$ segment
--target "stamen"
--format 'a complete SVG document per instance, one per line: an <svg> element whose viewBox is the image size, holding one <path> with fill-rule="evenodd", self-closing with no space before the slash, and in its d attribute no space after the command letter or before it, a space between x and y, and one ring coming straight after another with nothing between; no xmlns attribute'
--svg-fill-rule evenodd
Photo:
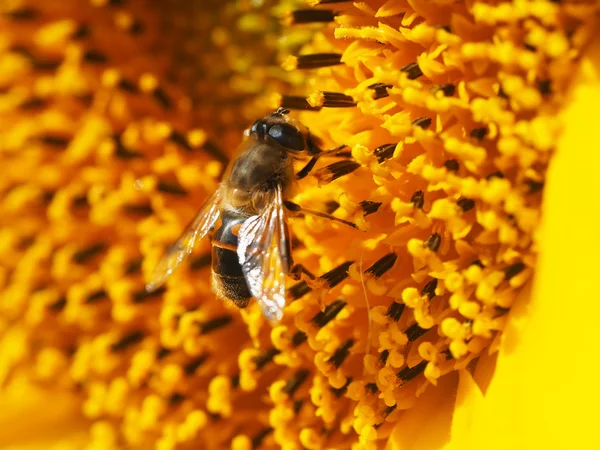
<svg viewBox="0 0 600 450"><path fill-rule="evenodd" d="M199 367L208 359L209 355L207 354L202 354L188 363L183 366L184 373L188 376L194 375L194 374Z"/></svg>
<svg viewBox="0 0 600 450"><path fill-rule="evenodd" d="M338 299L326 306L324 310L316 314L311 320L317 327L321 328L328 324L332 320L336 317L339 313L347 304L347 302Z"/></svg>
<svg viewBox="0 0 600 450"><path fill-rule="evenodd" d="M350 352L349 351L351 347L355 344L353 339L349 339L334 351L334 353L328 360L328 362L338 369L343 363L348 356Z"/></svg>
<svg viewBox="0 0 600 450"><path fill-rule="evenodd" d="M437 278L433 278L433 279L429 281L421 291L421 295L427 295L429 299L430 300L431 300L436 296L435 291L437 287L438 283L438 279Z"/></svg>
<svg viewBox="0 0 600 450"><path fill-rule="evenodd" d="M151 204L124 204L123 207L124 212L138 216L148 216L153 214L153 209Z"/></svg>
<svg viewBox="0 0 600 450"><path fill-rule="evenodd" d="M170 182L162 180L160 180L157 186L157 190L164 193L171 194L179 196L187 196L188 192L182 187L178 184L174 182Z"/></svg>
<svg viewBox="0 0 600 450"><path fill-rule="evenodd" d="M410 201L414 206L414 207L418 209L422 209L424 205L424 192L421 190L417 190L412 196Z"/></svg>
<svg viewBox="0 0 600 450"><path fill-rule="evenodd" d="M132 298L133 303L139 304L145 302L147 299L157 297L163 295L166 291L166 287L163 286L154 290L149 292L145 289L134 292Z"/></svg>
<svg viewBox="0 0 600 450"><path fill-rule="evenodd" d="M287 382L282 391L290 397L292 397L296 391L306 380L310 374L310 370L306 369L299 369Z"/></svg>
<svg viewBox="0 0 600 450"><path fill-rule="evenodd" d="M40 142L48 146L56 148L63 149L69 145L70 139L65 137L50 135L44 135L39 137Z"/></svg>
<svg viewBox="0 0 600 450"><path fill-rule="evenodd" d="M81 24L75 31L71 37L75 40L80 40L89 37L91 31L89 25L85 24Z"/></svg>
<svg viewBox="0 0 600 450"><path fill-rule="evenodd" d="M537 87L539 91L542 95L548 95L552 94L552 89L551 80L547 79L543 80L537 81Z"/></svg>
<svg viewBox="0 0 600 450"><path fill-rule="evenodd" d="M456 86L452 84L444 84L440 85L436 85L432 90L433 94L434 93L441 90L446 97L450 97L454 95L456 90Z"/></svg>
<svg viewBox="0 0 600 450"><path fill-rule="evenodd" d="M256 449L261 446L262 443L265 438L272 432L273 432L273 428L271 427L267 427L260 431L254 436L251 438L252 449Z"/></svg>
<svg viewBox="0 0 600 450"><path fill-rule="evenodd" d="M323 10L313 9L309 9L305 10L296 10L291 13L291 24L302 24L306 23L327 22L332 22L337 15L337 13L332 10L322 9Z"/></svg>
<svg viewBox="0 0 600 450"><path fill-rule="evenodd" d="M418 78L422 76L423 74L420 68L417 63L418 62L413 62L401 68L401 71L407 73L408 77L408 79L413 80Z"/></svg>
<svg viewBox="0 0 600 450"><path fill-rule="evenodd" d="M431 251L436 252L439 248L441 244L442 239L440 234L436 233L432 233L425 243L425 246L429 248Z"/></svg>
<svg viewBox="0 0 600 450"><path fill-rule="evenodd" d="M139 93L139 89L137 85L131 81L123 78L121 78L117 84L117 87L128 93Z"/></svg>
<svg viewBox="0 0 600 450"><path fill-rule="evenodd" d="M428 331L428 329L424 329L420 327L416 322L415 324L411 325L405 332L406 335L410 343L416 340Z"/></svg>
<svg viewBox="0 0 600 450"><path fill-rule="evenodd" d="M267 364L272 361L275 356L281 353L281 351L275 348L272 348L267 350L260 355L254 358L253 362L254 362L257 370L261 370Z"/></svg>
<svg viewBox="0 0 600 450"><path fill-rule="evenodd" d="M385 365L389 357L389 353L390 353L388 349L386 349L382 351L379 356L379 360L382 365Z"/></svg>
<svg viewBox="0 0 600 450"><path fill-rule="evenodd" d="M297 347L306 342L307 338L307 334L301 331L298 331L292 336L291 341L293 347Z"/></svg>
<svg viewBox="0 0 600 450"><path fill-rule="evenodd" d="M349 261L339 265L339 266L333 269L320 277L322 279L327 282L330 289L336 286L348 277L348 273L349 267L355 262Z"/></svg>
<svg viewBox="0 0 600 450"><path fill-rule="evenodd" d="M470 267L472 265L475 265L483 269L485 267L482 262L478 259L470 263Z"/></svg>
<svg viewBox="0 0 600 450"><path fill-rule="evenodd" d="M389 144L385 144L379 147L374 150L374 155L378 158L378 162L381 164L386 160L392 157L398 144L394 143Z"/></svg>
<svg viewBox="0 0 600 450"><path fill-rule="evenodd" d="M209 140L202 145L202 150L214 158L225 166L229 163L229 158L224 152L218 144L211 140Z"/></svg>
<svg viewBox="0 0 600 450"><path fill-rule="evenodd" d="M77 264L83 264L87 262L94 257L103 251L108 247L108 243L100 242L91 245L84 249L74 253L72 256L72 261Z"/></svg>
<svg viewBox="0 0 600 450"><path fill-rule="evenodd" d="M34 20L40 17L39 11L33 8L24 6L24 7L18 8L4 13L4 15L15 21L27 21Z"/></svg>
<svg viewBox="0 0 600 450"><path fill-rule="evenodd" d="M239 387L240 381L240 375L238 372L236 375L232 376L230 380L231 384L231 387L235 389Z"/></svg>
<svg viewBox="0 0 600 450"><path fill-rule="evenodd" d="M104 289L100 289L88 295L85 301L86 304L93 304L98 302L107 298L107 293Z"/></svg>
<svg viewBox="0 0 600 450"><path fill-rule="evenodd" d="M349 174L353 172L360 167L361 167L360 163L354 161L348 160L342 160L329 165L316 171L314 175L320 182L328 183L333 181L341 177Z"/></svg>
<svg viewBox="0 0 600 450"><path fill-rule="evenodd" d="M475 202L471 199L466 198L462 198L457 201L457 205L464 211L462 212L467 212L475 207Z"/></svg>
<svg viewBox="0 0 600 450"><path fill-rule="evenodd" d="M485 127L481 127L479 128L473 128L469 134L471 138L472 137L478 140L482 140L487 135L488 131L489 130Z"/></svg>
<svg viewBox="0 0 600 450"><path fill-rule="evenodd" d="M206 334L213 331L223 327L229 324L233 319L233 317L229 315L221 315L223 316L218 316L210 320L203 322L197 324L200 330L200 334Z"/></svg>
<svg viewBox="0 0 600 450"><path fill-rule="evenodd" d="M311 6L315 6L325 4L344 3L351 1L352 0L307 0L307 3Z"/></svg>
<svg viewBox="0 0 600 450"><path fill-rule="evenodd" d="M172 350L162 347L157 351L156 355L156 359L158 360L161 360L168 356L170 353L171 355Z"/></svg>
<svg viewBox="0 0 600 450"><path fill-rule="evenodd" d="M340 206L340 204L336 201L329 201L325 203L326 212L327 214L331 214L337 210Z"/></svg>
<svg viewBox="0 0 600 450"><path fill-rule="evenodd" d="M83 194L75 197L72 200L72 206L75 208L82 208L90 205L89 204L89 203L87 195Z"/></svg>
<svg viewBox="0 0 600 450"><path fill-rule="evenodd" d="M41 108L45 107L49 104L48 100L43 99L38 97L31 97L31 98L25 101L19 105L19 109L20 108L24 110L29 110Z"/></svg>
<svg viewBox="0 0 600 450"><path fill-rule="evenodd" d="M108 62L108 59L106 55L100 51L95 49L89 49L84 52L83 56L83 60L91 64L104 64Z"/></svg>
<svg viewBox="0 0 600 450"><path fill-rule="evenodd" d="M397 322L400 318L403 312L405 307L405 303L400 303L393 301L388 308L387 313L386 311L386 316L393 320L395 322Z"/></svg>
<svg viewBox="0 0 600 450"><path fill-rule="evenodd" d="M542 190L544 186L544 182L542 181L526 180L525 183L528 187L528 194L532 194L538 192Z"/></svg>
<svg viewBox="0 0 600 450"><path fill-rule="evenodd" d="M192 151L193 149L184 134L176 130L172 130L172 131L168 139L172 142L183 148L184 150L188 151Z"/></svg>
<svg viewBox="0 0 600 450"><path fill-rule="evenodd" d="M126 275L130 275L137 272L141 269L142 261L142 259L140 259L129 262L125 268L124 273Z"/></svg>
<svg viewBox="0 0 600 450"><path fill-rule="evenodd" d="M61 65L62 61L60 60L44 60L36 58L28 49L22 46L17 46L12 49L12 51L21 55L29 60L29 62L34 69L41 71L55 71Z"/></svg>
<svg viewBox="0 0 600 450"><path fill-rule="evenodd" d="M290 287L289 291L290 295L293 299L294 300L296 300L300 298L309 293L312 289L310 288L305 280L302 280Z"/></svg>
<svg viewBox="0 0 600 450"><path fill-rule="evenodd" d="M283 107L295 110L306 110L317 111L321 109L321 106L313 106L309 104L305 97L299 96L293 96L287 95L283 96L281 101L280 106Z"/></svg>
<svg viewBox="0 0 600 450"><path fill-rule="evenodd" d="M444 166L448 171L452 172L456 172L459 170L460 166L458 161L454 159L449 159L451 160L447 160L444 162Z"/></svg>
<svg viewBox="0 0 600 450"><path fill-rule="evenodd" d="M345 383L342 387L338 388L330 387L330 391L335 397L340 398L346 392L348 387L352 381L354 379L351 377L347 377Z"/></svg>
<svg viewBox="0 0 600 450"><path fill-rule="evenodd" d="M152 91L152 96L164 109L168 110L172 109L172 101L163 88L159 86L158 86Z"/></svg>
<svg viewBox="0 0 600 450"><path fill-rule="evenodd" d="M129 159L142 157L145 156L141 153L132 151L128 149L123 145L121 136L117 134L113 136L113 141L115 145L115 156L121 159Z"/></svg>
<svg viewBox="0 0 600 450"><path fill-rule="evenodd" d="M140 330L135 330L125 335L119 340L111 345L110 349L114 352L118 352L124 350L129 347L135 344L140 342L144 337L144 333Z"/></svg>
<svg viewBox="0 0 600 450"><path fill-rule="evenodd" d="M505 178L503 173L499 171L496 171L486 176L486 180L490 180L494 178L498 178L502 179Z"/></svg>
<svg viewBox="0 0 600 450"><path fill-rule="evenodd" d="M204 268L210 266L210 265L212 261L212 253L208 252L195 258L191 260L190 265L190 270L192 271L196 271Z"/></svg>
<svg viewBox="0 0 600 450"><path fill-rule="evenodd" d="M355 107L356 103L351 96L346 95L342 93L333 92L329 91L320 91L316 94L312 94L308 99L309 103L316 106L337 108L335 107Z"/></svg>
<svg viewBox="0 0 600 450"><path fill-rule="evenodd" d="M365 385L365 389L371 393L373 394L379 391L376 383L368 383Z"/></svg>
<svg viewBox="0 0 600 450"><path fill-rule="evenodd" d="M407 367L401 370L397 374L397 378L401 379L404 382L410 381L424 371L425 368L428 362L423 360L422 362L411 368Z"/></svg>
<svg viewBox="0 0 600 450"><path fill-rule="evenodd" d="M176 392L175 392L169 397L168 402L171 406L175 406L181 403L185 400L185 396L183 394Z"/></svg>
<svg viewBox="0 0 600 450"><path fill-rule="evenodd" d="M304 401L302 400L295 400L293 403L293 411L296 416L300 411L304 403Z"/></svg>
<svg viewBox="0 0 600 450"><path fill-rule="evenodd" d="M342 56L341 54L331 53L321 53L319 54L302 55L295 57L295 61L294 68L299 69L311 69L332 66L342 64L341 60Z"/></svg>
<svg viewBox="0 0 600 450"><path fill-rule="evenodd" d="M48 307L49 310L55 312L59 312L63 310L66 305L67 301L66 297L61 297L53 303L51 303Z"/></svg>
<svg viewBox="0 0 600 450"><path fill-rule="evenodd" d="M374 275L375 278L379 278L393 267L397 259L397 254L393 252L383 256L383 257L376 261L373 265L368 268L365 272Z"/></svg>
<svg viewBox="0 0 600 450"><path fill-rule="evenodd" d="M361 201L359 204L364 213L365 216L372 214L378 211L378 210L382 204L381 202L376 202L368 201L364 200L366 201Z"/></svg>
<svg viewBox="0 0 600 450"><path fill-rule="evenodd" d="M396 405L388 406L384 411L384 418L387 418L391 413L397 409L397 405L395 404ZM374 425L374 428L377 429L381 427L385 421L382 422Z"/></svg>
<svg viewBox="0 0 600 450"><path fill-rule="evenodd" d="M526 268L526 265L522 262L518 262L516 263L511 265L505 268L504 271L505 276L504 279L508 281L509 280L520 273L521 272Z"/></svg>
<svg viewBox="0 0 600 450"><path fill-rule="evenodd" d="M422 117L415 119L412 123L413 126L417 126L423 129L428 129L432 122L432 119L429 117Z"/></svg>
<svg viewBox="0 0 600 450"><path fill-rule="evenodd" d="M387 90L388 89L393 87L393 86L389 84L383 83L376 83L369 86L367 87L375 91L374 98L376 100L390 96Z"/></svg>

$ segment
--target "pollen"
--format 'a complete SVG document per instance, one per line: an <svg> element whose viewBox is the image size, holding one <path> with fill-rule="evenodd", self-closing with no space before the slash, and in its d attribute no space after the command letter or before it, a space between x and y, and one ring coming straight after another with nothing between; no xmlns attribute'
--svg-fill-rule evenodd
<svg viewBox="0 0 600 450"><path fill-rule="evenodd" d="M536 272L546 173L564 125L559 114L586 45L598 26L598 2L462 2L279 0L226 2L208 1L197 9L188 1L154 2L149 0L21 1L0 4L0 400L6 387L23 378L33 386L22 392L23 403L39 391L76 400L70 423L82 427L87 443L71 448L201 448L207 443L236 449L283 448L382 448L405 432L408 414L440 399L457 397L445 387L460 373L490 373L516 299L528 289ZM144 284L159 259L214 191L250 123L281 106L308 128L322 150L340 149L319 159L289 201L317 213L288 217L293 258L305 270L288 282L283 320L273 328L254 301L241 312L211 292L211 243L203 240L163 287L148 293ZM418 424L438 420L437 414L427 414Z"/></svg>

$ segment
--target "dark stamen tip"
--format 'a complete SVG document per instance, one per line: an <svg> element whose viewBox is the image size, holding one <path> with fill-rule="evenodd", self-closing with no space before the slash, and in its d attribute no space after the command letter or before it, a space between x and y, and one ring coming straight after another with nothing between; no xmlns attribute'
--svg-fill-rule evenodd
<svg viewBox="0 0 600 450"><path fill-rule="evenodd" d="M262 354L255 357L253 361L256 367L256 370L260 370L270 362L272 361L275 356L281 353L277 348L272 348L263 352Z"/></svg>
<svg viewBox="0 0 600 450"><path fill-rule="evenodd" d="M381 202L375 202L364 200L366 201L361 201L359 204L365 216L372 214L378 211L378 210L382 204Z"/></svg>
<svg viewBox="0 0 600 450"><path fill-rule="evenodd" d="M424 192L421 190L417 190L412 196L410 200L410 201L414 206L414 207L418 209L422 209L424 205Z"/></svg>
<svg viewBox="0 0 600 450"><path fill-rule="evenodd" d="M292 397L299 387L305 382L311 372L307 369L299 369L287 382L282 391L290 397Z"/></svg>
<svg viewBox="0 0 600 450"><path fill-rule="evenodd" d="M350 349L354 344L354 339L349 339L337 348L332 356L328 360L328 362L338 369L342 365L345 360L349 355Z"/></svg>
<svg viewBox="0 0 600 450"><path fill-rule="evenodd" d="M397 322L400 318L403 312L405 307L405 303L400 303L393 301L388 308L386 315L388 317L395 322Z"/></svg>
<svg viewBox="0 0 600 450"><path fill-rule="evenodd" d="M431 250L433 252L437 252L441 244L442 240L442 239L441 235L437 233L433 233L427 240L424 245Z"/></svg>
<svg viewBox="0 0 600 450"><path fill-rule="evenodd" d="M375 278L379 278L393 267L397 259L397 254L393 252L385 255L378 260L371 266L367 269L366 269L365 273L373 274Z"/></svg>
<svg viewBox="0 0 600 450"><path fill-rule="evenodd" d="M405 332L406 335L410 343L416 340L423 335L428 331L428 329L424 329L420 327L416 322L415 324L411 325Z"/></svg>
<svg viewBox="0 0 600 450"><path fill-rule="evenodd" d="M462 198L457 201L457 205L461 208L463 212L467 212L475 207L475 203L474 200L466 198Z"/></svg>
<svg viewBox="0 0 600 450"><path fill-rule="evenodd" d="M456 172L459 170L460 166L458 161L454 159L451 159L444 162L444 166L448 171L452 172Z"/></svg>
<svg viewBox="0 0 600 450"><path fill-rule="evenodd" d="M328 324L332 320L336 317L339 313L347 304L347 302L340 300L336 300L325 307L325 309L316 314L311 320L317 327L321 328Z"/></svg>
<svg viewBox="0 0 600 450"><path fill-rule="evenodd" d="M401 370L397 373L397 377L404 382L410 381L411 380L423 372L428 362L423 360L422 362L411 368L407 367Z"/></svg>
<svg viewBox="0 0 600 450"><path fill-rule="evenodd" d="M214 331L227 325L231 323L233 319L233 317L229 315L221 315L223 316L218 316L214 318L204 322L198 323L198 326L201 334L206 334L210 332Z"/></svg>
<svg viewBox="0 0 600 450"><path fill-rule="evenodd" d="M119 340L114 343L110 346L111 351L116 352L124 350L129 347L135 344L140 342L144 337L144 333L140 330L135 330L125 335Z"/></svg>

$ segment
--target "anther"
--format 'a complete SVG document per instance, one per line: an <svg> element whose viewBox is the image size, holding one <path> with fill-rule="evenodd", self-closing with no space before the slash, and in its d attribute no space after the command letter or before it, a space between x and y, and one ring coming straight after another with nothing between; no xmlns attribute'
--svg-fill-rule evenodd
<svg viewBox="0 0 600 450"><path fill-rule="evenodd" d="M106 55L100 51L95 49L89 49L84 52L83 56L83 60L91 64L104 64L108 62L108 59Z"/></svg>
<svg viewBox="0 0 600 450"><path fill-rule="evenodd" d="M168 139L185 150L188 151L192 151L193 149L186 138L184 134L176 130L172 130L172 131Z"/></svg>
<svg viewBox="0 0 600 450"><path fill-rule="evenodd" d="M299 413L304 403L304 401L302 400L295 400L293 403L293 410L296 415Z"/></svg>
<svg viewBox="0 0 600 450"><path fill-rule="evenodd" d="M75 31L71 37L75 40L85 39L85 38L89 37L91 31L89 25L85 24L81 24Z"/></svg>
<svg viewBox="0 0 600 450"><path fill-rule="evenodd" d="M302 297L307 294L311 291L311 288L310 288L305 280L302 280L297 283L291 286L289 290L289 293L291 297L295 300L296 300Z"/></svg>
<svg viewBox="0 0 600 450"><path fill-rule="evenodd" d="M149 292L145 289L140 290L133 293L132 298L133 303L142 303L149 299L161 296L163 294L166 292L166 287L163 286L154 290Z"/></svg>
<svg viewBox="0 0 600 450"><path fill-rule="evenodd" d="M252 437L251 441L252 449L256 449L261 446L262 443L265 438L272 432L273 432L273 428L271 427L267 427L258 432L257 434Z"/></svg>
<svg viewBox="0 0 600 450"><path fill-rule="evenodd" d="M282 391L290 397L292 397L298 388L305 382L309 375L310 371L306 369L299 369L287 382Z"/></svg>
<svg viewBox="0 0 600 450"><path fill-rule="evenodd" d="M356 103L351 96L346 95L341 93L326 91L322 91L323 97L322 104L319 106L326 107L330 107L334 108L339 107L352 107L356 106Z"/></svg>
<svg viewBox="0 0 600 450"><path fill-rule="evenodd" d="M282 97L280 106L295 110L306 110L317 111L321 109L321 106L313 106L309 104L305 97L299 96L292 96L288 95Z"/></svg>
<svg viewBox="0 0 600 450"><path fill-rule="evenodd" d="M330 387L330 391L335 397L339 398L346 393L347 389L349 385L352 381L352 377L347 377L345 383L342 387L338 388Z"/></svg>
<svg viewBox="0 0 600 450"><path fill-rule="evenodd" d="M11 19L17 21L26 21L38 19L40 15L39 11L30 7L22 7L6 12L5 15Z"/></svg>
<svg viewBox="0 0 600 450"><path fill-rule="evenodd" d="M334 353L328 360L328 362L338 369L343 363L348 356L350 352L349 351L351 347L355 344L353 339L349 339L341 345L336 349Z"/></svg>
<svg viewBox="0 0 600 450"><path fill-rule="evenodd" d="M236 389L239 387L240 381L240 374L238 373L234 375L233 375L230 380L231 386L232 388Z"/></svg>
<svg viewBox="0 0 600 450"><path fill-rule="evenodd" d="M139 216L148 216L153 214L153 209L150 203L146 204L126 204L122 207L124 212L134 215Z"/></svg>
<svg viewBox="0 0 600 450"><path fill-rule="evenodd" d="M327 214L331 214L337 210L340 206L340 205L337 201L333 201L333 200L325 203L325 210Z"/></svg>
<svg viewBox="0 0 600 450"><path fill-rule="evenodd" d="M223 316L218 316L205 322L201 322L197 324L201 334L206 334L210 332L214 331L227 325L233 320L232 316L228 315L221 315Z"/></svg>
<svg viewBox="0 0 600 450"><path fill-rule="evenodd" d="M416 340L428 331L427 329L424 329L420 327L420 326L416 323L412 325L405 331L405 333L410 343Z"/></svg>
<svg viewBox="0 0 600 450"><path fill-rule="evenodd" d="M255 357L253 361L255 365L257 370L260 370L266 365L273 360L273 358L281 352L275 348L271 348L262 353L262 354Z"/></svg>
<svg viewBox="0 0 600 450"><path fill-rule="evenodd" d="M433 299L436 296L435 291L437 287L438 283L438 278L434 278L428 282L424 287L421 292L421 295L427 295L429 300Z"/></svg>
<svg viewBox="0 0 600 450"><path fill-rule="evenodd" d="M547 79L545 80L540 80L536 82L539 92L543 95L548 95L552 94L552 89L551 80Z"/></svg>
<svg viewBox="0 0 600 450"><path fill-rule="evenodd" d="M311 69L332 66L342 64L341 60L342 56L341 54L333 53L322 53L318 54L302 55L296 57L295 66L296 69Z"/></svg>
<svg viewBox="0 0 600 450"><path fill-rule="evenodd" d="M373 274L375 278L379 278L393 267L397 259L397 254L393 252L385 255L378 260L367 269L366 268L365 273Z"/></svg>
<svg viewBox="0 0 600 450"><path fill-rule="evenodd" d="M172 101L165 91L164 89L159 86L153 90L152 95L152 96L164 109L169 110L172 108Z"/></svg>
<svg viewBox="0 0 600 450"><path fill-rule="evenodd" d="M24 110L28 110L42 108L47 106L49 102L47 100L37 97L32 97L20 104L19 107L20 108Z"/></svg>
<svg viewBox="0 0 600 450"><path fill-rule="evenodd" d="M413 80L418 78L423 75L423 74L420 68L416 62L413 62L401 68L401 71L407 73L408 79Z"/></svg>
<svg viewBox="0 0 600 450"><path fill-rule="evenodd" d="M131 81L123 78L121 78L117 84L117 87L122 90L126 92L134 94L135 93L139 93L139 89L137 85Z"/></svg>
<svg viewBox="0 0 600 450"><path fill-rule="evenodd" d="M190 270L192 271L196 271L207 267L211 265L212 260L212 256L210 252L198 256L192 259L190 263Z"/></svg>
<svg viewBox="0 0 600 450"><path fill-rule="evenodd" d="M393 301L388 308L386 315L388 317L395 322L397 322L400 318L403 312L405 307L405 303L400 303Z"/></svg>
<svg viewBox="0 0 600 450"><path fill-rule="evenodd" d="M528 187L528 194L532 194L538 192L542 190L544 186L544 182L542 181L526 180L525 183Z"/></svg>
<svg viewBox="0 0 600 450"><path fill-rule="evenodd" d="M142 262L141 258L137 260L134 260L129 262L125 267L124 272L125 275L130 275L139 272L141 268Z"/></svg>
<svg viewBox="0 0 600 450"><path fill-rule="evenodd" d="M377 158L380 164L392 157L395 151L397 144L395 143L391 143L389 144L385 144L376 148L373 153Z"/></svg>
<svg viewBox="0 0 600 450"><path fill-rule="evenodd" d="M474 265L475 265L483 269L485 267L481 261L482 260L477 259L470 263L469 266Z"/></svg>
<svg viewBox="0 0 600 450"><path fill-rule="evenodd" d="M51 311L55 312L59 312L63 310L66 305L67 301L66 297L62 297L60 298L54 302L48 305L48 309Z"/></svg>
<svg viewBox="0 0 600 450"><path fill-rule="evenodd" d="M490 180L494 178L498 178L502 179L504 178L504 174L502 172L498 171L491 173L486 176L486 180Z"/></svg>
<svg viewBox="0 0 600 450"><path fill-rule="evenodd" d="M518 262L509 266L504 269L505 279L505 280L509 280L520 273L521 272L526 268L526 265L522 262Z"/></svg>
<svg viewBox="0 0 600 450"><path fill-rule="evenodd" d="M332 288L336 286L348 277L348 273L349 267L355 262L349 261L341 264L335 268L320 277L322 279L327 282L329 288Z"/></svg>
<svg viewBox="0 0 600 450"><path fill-rule="evenodd" d="M122 142L122 139L120 135L117 134L113 136L113 141L115 145L115 156L120 159L129 159L143 157L142 153L132 151L126 148Z"/></svg>
<svg viewBox="0 0 600 450"><path fill-rule="evenodd" d="M175 392L169 396L168 402L171 406L175 406L180 404L181 403L185 400L185 396L183 394L176 392Z"/></svg>
<svg viewBox="0 0 600 450"><path fill-rule="evenodd" d="M207 360L209 355L207 354L202 354L188 363L183 366L184 373L188 376L194 375L194 374L199 367Z"/></svg>
<svg viewBox="0 0 600 450"><path fill-rule="evenodd" d="M422 117L415 119L412 123L413 126L417 126L423 129L428 129L430 126L432 122L432 118L428 117Z"/></svg>
<svg viewBox="0 0 600 450"><path fill-rule="evenodd" d="M39 141L48 146L60 149L63 149L69 145L70 139L65 137L53 135L44 135L39 137Z"/></svg>
<svg viewBox="0 0 600 450"><path fill-rule="evenodd" d="M359 204L365 216L372 214L378 211L378 210L382 204L381 202L376 202L368 201L364 200L366 201L361 201Z"/></svg>
<svg viewBox="0 0 600 450"><path fill-rule="evenodd" d="M377 384L375 383L368 383L365 385L365 389L369 392L373 394L377 392L378 390Z"/></svg>
<svg viewBox="0 0 600 450"><path fill-rule="evenodd" d="M387 89L392 88L393 86L389 84L381 83L376 83L369 86L367 87L370 89L374 91L374 98L375 100L387 97L389 96Z"/></svg>
<svg viewBox="0 0 600 450"><path fill-rule="evenodd" d="M144 337L144 333L140 330L135 330L125 335L119 340L114 343L110 346L111 351L116 352L124 350L129 347L135 344L140 342Z"/></svg>
<svg viewBox="0 0 600 450"><path fill-rule="evenodd" d="M449 97L453 96L455 93L456 89L455 85L451 84L443 84L441 85L436 85L432 90L432 92L442 91L444 95L444 96Z"/></svg>
<svg viewBox="0 0 600 450"><path fill-rule="evenodd" d="M107 293L104 289L100 289L89 294L86 299L85 302L87 304L93 304L98 302L107 298Z"/></svg>
<svg viewBox="0 0 600 450"><path fill-rule="evenodd" d="M474 200L467 198L462 198L457 201L457 205L464 211L462 212L467 212L475 207L475 204Z"/></svg>
<svg viewBox="0 0 600 450"><path fill-rule="evenodd" d="M389 357L389 350L386 349L382 351L379 356L379 360L382 365L385 365Z"/></svg>
<svg viewBox="0 0 600 450"><path fill-rule="evenodd" d="M410 200L414 207L418 209L422 209L424 205L424 192L421 190L417 190L412 196Z"/></svg>
<svg viewBox="0 0 600 450"><path fill-rule="evenodd" d="M105 242L100 242L91 245L84 249L74 253L72 256L72 261L77 264L83 264L87 262L94 257L106 249L108 246Z"/></svg>
<svg viewBox="0 0 600 450"><path fill-rule="evenodd" d="M387 418L392 412L396 410L397 406L398 405L391 405L393 406L388 406L384 411L383 416L384 414L384 418ZM380 422L382 423L375 424L374 427L376 429L380 428L383 424L385 422Z"/></svg>
<svg viewBox="0 0 600 450"><path fill-rule="evenodd" d="M327 22L332 22L337 15L337 13L331 10L305 9L307 10L299 10L291 12L291 24L302 24L306 23Z"/></svg>
<svg viewBox="0 0 600 450"><path fill-rule="evenodd" d="M297 347L306 342L308 337L307 337L306 333L305 333L301 331L298 331L292 336L291 341L293 347Z"/></svg>
<svg viewBox="0 0 600 450"><path fill-rule="evenodd" d="M162 180L160 180L157 185L157 190L164 193L171 194L179 196L187 196L188 192L182 187L178 184L174 182L170 182Z"/></svg>
<svg viewBox="0 0 600 450"><path fill-rule="evenodd" d="M449 159L451 160L446 160L443 165L448 171L452 172L456 172L459 170L460 166L458 161L454 159Z"/></svg>
<svg viewBox="0 0 600 450"><path fill-rule="evenodd" d="M336 317L339 313L347 304L347 302L340 300L335 300L335 301L326 306L324 310L316 314L311 320L317 327L321 328L328 324L332 320Z"/></svg>
<svg viewBox="0 0 600 450"><path fill-rule="evenodd" d="M162 360L163 359L172 353L172 350L162 347L157 351L156 355L156 359L158 360Z"/></svg>
<svg viewBox="0 0 600 450"><path fill-rule="evenodd" d="M431 234L425 243L425 246L431 250L433 252L437 252L441 244L442 239L440 234L436 233Z"/></svg>
<svg viewBox="0 0 600 450"><path fill-rule="evenodd" d="M411 368L407 367L401 370L397 374L397 378L401 379L404 382L410 381L424 371L428 361L424 361Z"/></svg>
<svg viewBox="0 0 600 450"><path fill-rule="evenodd" d="M478 140L482 140L487 135L488 131L489 130L485 127L479 127L481 128L476 128L472 129L469 134L469 136Z"/></svg>

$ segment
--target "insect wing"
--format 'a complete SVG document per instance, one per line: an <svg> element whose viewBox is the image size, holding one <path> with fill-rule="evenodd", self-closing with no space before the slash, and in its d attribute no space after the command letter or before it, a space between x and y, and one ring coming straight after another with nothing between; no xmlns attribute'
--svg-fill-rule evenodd
<svg viewBox="0 0 600 450"><path fill-rule="evenodd" d="M146 286L146 292L153 292L162 285L171 274L192 251L197 241L202 238L208 233L215 223L220 215L221 191L217 190L204 204L199 212L187 226L179 238L168 250L152 273L151 279Z"/></svg>
<svg viewBox="0 0 600 450"><path fill-rule="evenodd" d="M281 188L279 187L275 190L274 200L260 215L252 216L245 221L240 229L238 247L237 251L240 264L250 290L261 308L265 317L272 323L276 323L282 318L285 305L285 279L289 269L288 243L286 237L286 226L283 205Z"/></svg>

